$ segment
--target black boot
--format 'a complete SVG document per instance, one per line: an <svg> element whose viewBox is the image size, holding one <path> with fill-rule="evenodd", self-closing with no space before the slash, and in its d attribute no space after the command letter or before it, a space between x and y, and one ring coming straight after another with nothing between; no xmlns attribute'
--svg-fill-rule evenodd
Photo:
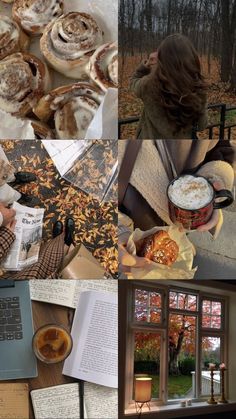
<svg viewBox="0 0 236 419"><path fill-rule="evenodd" d="M63 231L63 223L60 221L56 221L53 226L52 234L53 238L54 238L60 235Z"/></svg>
<svg viewBox="0 0 236 419"><path fill-rule="evenodd" d="M14 174L15 178L14 182L11 183L16 184L23 184L32 182L36 181L37 177L33 173L27 172L21 172L21 171Z"/></svg>
<svg viewBox="0 0 236 419"><path fill-rule="evenodd" d="M75 229L75 223L73 219L74 218L67 218L65 222L65 238L64 240L65 244L69 246L74 242L73 237Z"/></svg>
<svg viewBox="0 0 236 419"><path fill-rule="evenodd" d="M33 206L38 205L38 199L36 197L20 192L21 194L21 196L19 200L18 201L20 204L28 206Z"/></svg>

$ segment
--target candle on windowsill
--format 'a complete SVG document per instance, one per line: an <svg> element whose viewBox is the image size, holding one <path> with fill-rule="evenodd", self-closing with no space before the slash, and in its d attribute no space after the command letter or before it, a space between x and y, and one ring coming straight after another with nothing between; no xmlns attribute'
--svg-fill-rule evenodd
<svg viewBox="0 0 236 419"><path fill-rule="evenodd" d="M223 363L222 362L219 366L220 370L226 370L226 365Z"/></svg>
<svg viewBox="0 0 236 419"><path fill-rule="evenodd" d="M216 366L216 364L210 363L209 364L209 368L210 370L214 370Z"/></svg>
<svg viewBox="0 0 236 419"><path fill-rule="evenodd" d="M135 401L141 403L145 403L150 401L151 400L152 388L152 378L150 377L139 377L135 378Z"/></svg>

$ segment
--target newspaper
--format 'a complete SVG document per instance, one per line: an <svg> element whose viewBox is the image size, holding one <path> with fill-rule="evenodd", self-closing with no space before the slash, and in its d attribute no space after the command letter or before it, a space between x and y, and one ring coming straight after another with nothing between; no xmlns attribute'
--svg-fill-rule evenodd
<svg viewBox="0 0 236 419"><path fill-rule="evenodd" d="M43 223L44 209L36 209L21 205L14 201L12 208L16 210L16 225L14 231L16 238L5 260L3 261L2 266L5 270L19 271L28 266L33 264L38 261L40 246L42 238Z"/></svg>

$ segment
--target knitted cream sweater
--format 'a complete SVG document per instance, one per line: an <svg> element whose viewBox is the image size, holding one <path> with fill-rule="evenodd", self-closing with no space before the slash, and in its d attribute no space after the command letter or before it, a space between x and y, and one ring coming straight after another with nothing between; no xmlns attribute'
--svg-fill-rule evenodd
<svg viewBox="0 0 236 419"><path fill-rule="evenodd" d="M166 192L169 180L158 152L154 141L150 140L144 140L138 155L130 180L130 182L139 192L163 221L170 225L171 221L169 217L168 206L168 202ZM232 189L234 180L234 172L231 166L227 162L221 161L211 161L211 162L204 164L197 173L206 177L212 181L222 181L226 189ZM119 141L119 164L121 164L125 151L128 140Z"/></svg>

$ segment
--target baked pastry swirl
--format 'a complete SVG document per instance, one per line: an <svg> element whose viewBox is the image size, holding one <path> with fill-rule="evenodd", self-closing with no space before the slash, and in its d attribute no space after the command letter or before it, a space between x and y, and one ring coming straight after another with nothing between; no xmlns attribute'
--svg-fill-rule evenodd
<svg viewBox="0 0 236 419"><path fill-rule="evenodd" d="M63 0L15 0L12 10L12 16L23 29L28 33L34 35L38 35L42 33L47 24L58 17L62 15L63 11Z"/></svg>
<svg viewBox="0 0 236 419"><path fill-rule="evenodd" d="M26 51L29 46L29 39L27 35L21 30L17 23L8 17L4 15L0 14L0 61L4 58L9 55L19 51Z"/></svg>
<svg viewBox="0 0 236 419"><path fill-rule="evenodd" d="M118 49L116 43L106 43L108 44L101 45L94 53L91 57L90 60L89 72L92 79L104 92L110 87L118 87Z"/></svg>
<svg viewBox="0 0 236 419"><path fill-rule="evenodd" d="M40 121L35 120L31 120L31 124L33 128L36 140L37 139L54 139L55 137L51 129L44 123Z"/></svg>
<svg viewBox="0 0 236 419"><path fill-rule="evenodd" d="M87 129L95 114L103 97L99 89L87 83L76 83L71 85L60 87L53 90L48 94L40 99L39 103L34 107L34 112L39 119L46 122L49 121L49 125L56 129L57 138L81 139L85 137Z"/></svg>
<svg viewBox="0 0 236 419"><path fill-rule="evenodd" d="M36 57L34 55L26 53L16 53L6 57L0 61L0 109L13 115L21 117L27 115L38 101L50 88L50 81L48 71L46 65Z"/></svg>
<svg viewBox="0 0 236 419"><path fill-rule="evenodd" d="M72 12L64 15L52 22L46 27L40 42L40 48L42 53L50 65L59 72L70 78L83 79L87 78L87 69L90 57L92 53L102 42L103 34L93 17L86 13Z"/></svg>
<svg viewBox="0 0 236 419"><path fill-rule="evenodd" d="M154 234L149 236L144 239L139 241L136 245L137 251L137 255L141 257L146 257L154 262L168 266L171 266L176 260L178 256L179 252L179 248L176 242L170 238L169 234L165 231L161 230Z"/></svg>

